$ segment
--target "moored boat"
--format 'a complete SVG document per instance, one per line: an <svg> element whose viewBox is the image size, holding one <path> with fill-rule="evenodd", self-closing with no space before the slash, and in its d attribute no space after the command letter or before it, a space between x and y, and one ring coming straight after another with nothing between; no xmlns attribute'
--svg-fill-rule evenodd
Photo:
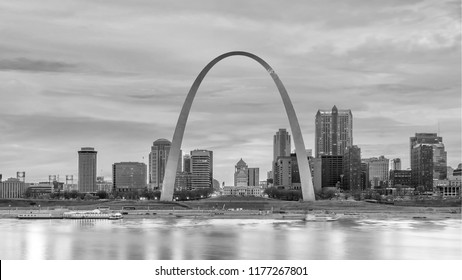
<svg viewBox="0 0 462 280"><path fill-rule="evenodd" d="M337 214L307 214L305 217L305 221L313 221L320 222L331 221L335 221L339 219L341 217Z"/></svg>
<svg viewBox="0 0 462 280"><path fill-rule="evenodd" d="M113 213L109 215L108 219L111 220L116 220L123 219L123 215L120 213Z"/></svg>
<svg viewBox="0 0 462 280"><path fill-rule="evenodd" d="M63 217L58 217L50 215L52 214L47 213L30 213L26 214L18 214L17 218L20 219L60 219Z"/></svg>

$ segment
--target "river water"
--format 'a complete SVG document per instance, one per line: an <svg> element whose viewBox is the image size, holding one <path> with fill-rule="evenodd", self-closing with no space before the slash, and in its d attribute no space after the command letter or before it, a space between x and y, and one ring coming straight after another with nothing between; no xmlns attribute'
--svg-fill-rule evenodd
<svg viewBox="0 0 462 280"><path fill-rule="evenodd" d="M108 220L26 220L4 219L0 220L0 259L54 259L63 260L74 259L107 260L118 259L126 260L159 259L163 260L178 259L190 260L227 259L235 260L250 259L316 259L321 260L340 259L462 259L462 224L460 220L437 220L433 221L399 220L348 219L331 222L313 222L266 220L189 219L129 219L112 221Z"/></svg>

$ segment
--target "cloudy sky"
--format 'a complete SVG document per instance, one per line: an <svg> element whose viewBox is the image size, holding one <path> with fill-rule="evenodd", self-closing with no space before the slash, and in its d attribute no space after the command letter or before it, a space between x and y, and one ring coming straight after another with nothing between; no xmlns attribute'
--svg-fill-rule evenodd
<svg viewBox="0 0 462 280"><path fill-rule="evenodd" d="M409 137L418 132L439 132L445 142L449 165L455 167L461 161L461 50L460 1L381 0L315 1L260 0L256 1L179 0L163 1L142 0L132 1L63 0L23 1L0 0L0 173L5 178L16 176L16 171L25 171L29 182L47 180L49 174L77 174L77 151L84 146L93 146L98 152L98 173L111 178L111 163L123 161L146 161L152 142L159 138L171 139L181 106L196 76L211 59L227 51L242 50L255 53L271 65L284 83L294 104L307 148L314 148L314 119L317 109L329 109L336 105L340 109L351 109L354 117L354 143L361 148L362 157L381 156L402 158L404 168L409 167ZM267 72L253 60L241 57L231 57L217 64L203 82L194 102L183 142L183 153L197 148L214 150L215 178L232 185L234 165L242 157L250 167L260 167L260 178L265 179L272 161L272 137L279 128L290 128L278 91Z"/></svg>

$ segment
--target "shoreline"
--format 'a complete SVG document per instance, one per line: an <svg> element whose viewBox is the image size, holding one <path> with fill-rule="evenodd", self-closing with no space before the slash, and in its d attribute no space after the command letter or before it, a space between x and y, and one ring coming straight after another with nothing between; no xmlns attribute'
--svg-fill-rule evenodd
<svg viewBox="0 0 462 280"><path fill-rule="evenodd" d="M340 216L340 220L349 219L378 219L401 220L405 219L410 220L436 220L453 219L462 220L462 214L452 207L434 209L430 208L424 209L420 207L409 207L405 212L401 209L376 210L372 209L368 210L361 209L332 209L305 211L296 210L292 211L280 211L276 212L266 211L245 210L237 211L209 210L140 210L124 211L123 218L128 220L135 219L257 219L261 220L265 219L284 220L302 220L309 213L334 213ZM17 215L29 213L38 214L50 214L54 217L60 217L64 212L71 211L68 209L62 209L48 210L44 209L38 210L29 210L0 210L0 219L17 219ZM117 210L109 210L108 213L122 212Z"/></svg>

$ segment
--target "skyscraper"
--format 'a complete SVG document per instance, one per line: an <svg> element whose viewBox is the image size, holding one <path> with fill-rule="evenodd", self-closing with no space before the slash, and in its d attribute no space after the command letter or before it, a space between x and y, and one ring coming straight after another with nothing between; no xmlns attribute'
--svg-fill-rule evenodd
<svg viewBox="0 0 462 280"><path fill-rule="evenodd" d="M212 190L213 186L213 152L206 150L194 150L190 152L191 156L191 170L192 176L191 181L193 190L202 189L208 189Z"/></svg>
<svg viewBox="0 0 462 280"><path fill-rule="evenodd" d="M279 131L274 135L273 148L273 161L276 161L279 156L290 156L291 148L291 138L289 134L286 130L287 129L279 129Z"/></svg>
<svg viewBox="0 0 462 280"><path fill-rule="evenodd" d="M321 155L321 185L324 189L324 187L341 187L340 182L341 184L342 179L341 175L343 174L343 155Z"/></svg>
<svg viewBox="0 0 462 280"><path fill-rule="evenodd" d="M414 187L423 186L427 191L431 191L433 188L433 179L442 180L447 178L447 156L443 142L442 137L438 137L436 133L416 133L414 137L410 137L411 175L412 184Z"/></svg>
<svg viewBox="0 0 462 280"><path fill-rule="evenodd" d="M80 151L78 151L79 158L78 179L78 188L79 192L84 192L88 193L97 191L96 179L97 173L97 152L91 147L82 147Z"/></svg>
<svg viewBox="0 0 462 280"><path fill-rule="evenodd" d="M369 178L370 184L372 188L379 187L387 187L388 183L389 169L389 159L385 158L383 155L378 158L374 157L372 158L362 159L362 162L364 162L368 164L369 172Z"/></svg>
<svg viewBox="0 0 462 280"><path fill-rule="evenodd" d="M392 160L392 163L391 170L401 170L401 160L400 158L396 158Z"/></svg>
<svg viewBox="0 0 462 280"><path fill-rule="evenodd" d="M343 156L343 190L349 190L353 192L362 190L361 181L361 150L358 146L354 145L353 146L347 147Z"/></svg>
<svg viewBox="0 0 462 280"><path fill-rule="evenodd" d="M315 121L316 128L315 131L315 156L319 157L322 155L343 155L346 147L353 145L353 119L351 110L338 110L336 106L334 106L331 111L327 110L318 110Z"/></svg>
<svg viewBox="0 0 462 280"><path fill-rule="evenodd" d="M168 157L171 145L171 141L164 139L159 139L153 142L149 156L149 178L150 188L155 189L161 189L166 167ZM181 152L180 154L180 158L178 166L177 173L181 172Z"/></svg>
<svg viewBox="0 0 462 280"><path fill-rule="evenodd" d="M124 192L129 191L141 190L145 188L147 184L147 171L146 164L137 162L122 162L118 163L113 163L113 190L118 191Z"/></svg>
<svg viewBox="0 0 462 280"><path fill-rule="evenodd" d="M260 182L259 181L259 168L248 168L248 186L259 186Z"/></svg>
<svg viewBox="0 0 462 280"><path fill-rule="evenodd" d="M189 173L191 173L191 159L190 155L186 154L183 157L183 171Z"/></svg>
<svg viewBox="0 0 462 280"><path fill-rule="evenodd" d="M240 182L242 179L242 178L245 174L246 181L245 184L248 185L248 178L247 180L248 174L248 165L244 162L242 158L236 163L235 167L234 178L234 186L238 186L238 178L239 176ZM243 173L244 175L242 175Z"/></svg>
<svg viewBox="0 0 462 280"><path fill-rule="evenodd" d="M284 129L280 129L276 133L273 138L273 160L272 164L273 182L275 186L280 186L285 185L283 186L289 187L291 180L290 178L284 178L280 176L287 176L282 174L289 174L285 167L287 163L283 164L284 160L280 161L279 159L282 157L290 157L291 147L291 138L288 132ZM284 172L281 170L285 170Z"/></svg>

